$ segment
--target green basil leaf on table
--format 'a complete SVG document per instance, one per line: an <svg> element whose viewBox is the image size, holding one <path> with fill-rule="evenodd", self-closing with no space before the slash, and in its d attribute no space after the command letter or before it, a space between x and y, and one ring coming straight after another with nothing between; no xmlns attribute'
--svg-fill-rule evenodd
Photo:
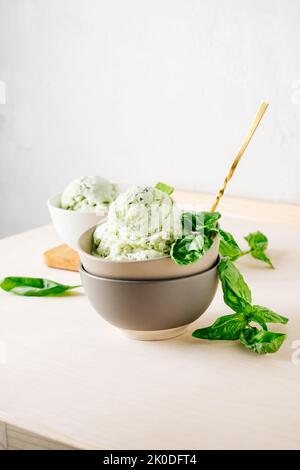
<svg viewBox="0 0 300 470"><path fill-rule="evenodd" d="M177 264L184 265L190 264L195 262L200 259L203 255L205 251L205 247L204 238L201 234L190 234L177 239L173 244L171 248L171 257Z"/></svg>
<svg viewBox="0 0 300 470"><path fill-rule="evenodd" d="M222 256L227 257L228 257L233 261L237 259L244 254L235 240L233 236L230 232L226 232L220 229L219 228L220 242L219 251Z"/></svg>
<svg viewBox="0 0 300 470"><path fill-rule="evenodd" d="M256 249L262 251L266 250L268 246L268 240L266 236L261 232L259 231L255 231L257 232L250 233L246 236L244 237L245 239L248 243L250 248L256 250Z"/></svg>
<svg viewBox="0 0 300 470"><path fill-rule="evenodd" d="M288 318L278 314L267 308L259 305L252 305L249 314L249 316L252 321L256 321L257 323L262 324L261 322L266 323L278 323L285 324L288 322Z"/></svg>
<svg viewBox="0 0 300 470"><path fill-rule="evenodd" d="M174 191L174 187L170 186L165 183L161 182L158 182L155 186L155 188L169 195L170 196Z"/></svg>
<svg viewBox="0 0 300 470"><path fill-rule="evenodd" d="M64 285L50 280L41 278L21 277L10 276L0 280L0 287L7 292L11 292L18 295L25 296L53 296L61 294L65 292L82 286L78 285L74 286Z"/></svg>
<svg viewBox="0 0 300 470"><path fill-rule="evenodd" d="M245 346L258 354L274 353L279 350L286 337L286 335L282 333L277 333L263 330L259 330L256 328L249 327L242 332L240 336L240 340Z"/></svg>
<svg viewBox="0 0 300 470"><path fill-rule="evenodd" d="M209 327L204 328L194 331L192 335L197 338L212 340L235 340L239 339L240 335L247 325L247 321L243 314L236 313L223 316L219 318Z"/></svg>
<svg viewBox="0 0 300 470"><path fill-rule="evenodd" d="M238 313L241 312L245 313L250 310L251 304L251 292L243 277L232 261L227 258L223 258L218 267L219 276L221 281L223 292L224 302L236 312Z"/></svg>
<svg viewBox="0 0 300 470"><path fill-rule="evenodd" d="M270 259L265 253L268 247L268 238L262 232L258 231L251 233L244 237L247 242L249 246L251 251L251 255L256 259L258 259L266 263L271 267L274 268L272 261Z"/></svg>
<svg viewBox="0 0 300 470"><path fill-rule="evenodd" d="M274 266L271 260L270 259L264 252L255 250L251 250L251 254L254 258L262 261L269 265L272 268L274 268Z"/></svg>

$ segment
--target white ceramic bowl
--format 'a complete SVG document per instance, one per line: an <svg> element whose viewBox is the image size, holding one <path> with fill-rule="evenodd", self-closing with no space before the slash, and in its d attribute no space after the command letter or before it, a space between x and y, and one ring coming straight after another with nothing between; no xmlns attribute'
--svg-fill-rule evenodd
<svg viewBox="0 0 300 470"><path fill-rule="evenodd" d="M57 233L64 243L68 244L72 248L76 251L78 238L83 231L85 231L92 226L101 222L106 217L107 213L102 215L94 213L86 213L75 211L67 210L60 207L61 201L61 194L58 194L48 199L47 203L52 221Z"/></svg>
<svg viewBox="0 0 300 470"><path fill-rule="evenodd" d="M219 236L216 237L211 247L200 260L192 264L186 266L177 264L168 256L142 261L114 261L99 257L91 254L92 248L92 239L96 226L94 226L85 231L79 238L76 249L78 252L83 267L89 274L106 278L124 280L143 280L174 279L199 273L211 268L215 264L218 257L219 247Z"/></svg>
<svg viewBox="0 0 300 470"><path fill-rule="evenodd" d="M98 213L90 213L68 210L61 208L61 193L60 193L48 199L47 203L51 218L53 224L57 233L63 242L65 243L75 250L77 250L77 245L78 239L82 233L91 227L102 222L107 217L107 211L102 214ZM122 184L116 184L118 194L127 190L129 186Z"/></svg>

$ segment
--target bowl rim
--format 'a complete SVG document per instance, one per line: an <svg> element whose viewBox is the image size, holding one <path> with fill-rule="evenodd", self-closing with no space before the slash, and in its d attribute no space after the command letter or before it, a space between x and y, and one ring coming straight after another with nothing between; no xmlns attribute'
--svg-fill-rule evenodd
<svg viewBox="0 0 300 470"><path fill-rule="evenodd" d="M54 200L57 199L61 200L62 192L63 191L60 192L55 194L49 197L48 196L47 203L48 207L49 207L66 212L70 213L91 214L98 215L94 212L84 212L74 211L67 209L65 209L55 204L54 205ZM111 183L120 189L122 191L127 189L125 188L129 188L129 186L131 186L125 183Z"/></svg>
<svg viewBox="0 0 300 470"><path fill-rule="evenodd" d="M122 279L110 278L99 276L93 274L88 272L83 266L81 262L79 264L79 273L82 273L88 277L92 278L96 280L99 280L107 282L119 283L136 284L149 284L167 282L174 282L199 276L203 275L207 275L213 270L217 269L221 261L221 257L219 253L217 258L213 265L204 271L202 271L185 276L184 275L176 278L149 279Z"/></svg>
<svg viewBox="0 0 300 470"><path fill-rule="evenodd" d="M52 208L61 210L62 211L66 211L68 210L61 207L60 207L54 203L55 198L56 199L60 199L62 194L62 192L53 195L47 199L47 205L52 207Z"/></svg>
<svg viewBox="0 0 300 470"><path fill-rule="evenodd" d="M160 261L164 259L169 259L172 257L169 255L164 255L159 257L143 260L114 260L100 257L87 252L81 248L80 242L82 237L87 234L88 231L94 230L100 225L101 225L107 221L105 219L99 223L91 227L87 230L83 232L77 240L77 250L79 254L81 254L88 259L99 262L107 264L123 264L146 263ZM202 256L204 256L208 253L214 244L219 238L219 236L217 233L212 244L208 251ZM177 266L183 266L182 264Z"/></svg>
<svg viewBox="0 0 300 470"><path fill-rule="evenodd" d="M108 208L103 214L99 214L96 212L83 212L66 209L60 207L54 203L55 198L56 199L60 199L62 193L56 193L58 194L51 196L53 197L48 198L47 203L48 208L51 209L62 212L63 213L71 214L70 216L76 217L80 216L81 217L88 217L94 216L98 218L101 217L106 217L108 212Z"/></svg>

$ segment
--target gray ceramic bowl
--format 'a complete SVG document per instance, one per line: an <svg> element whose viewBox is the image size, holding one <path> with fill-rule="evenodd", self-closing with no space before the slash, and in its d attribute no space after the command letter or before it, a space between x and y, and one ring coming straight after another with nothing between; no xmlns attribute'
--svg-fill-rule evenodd
<svg viewBox="0 0 300 470"><path fill-rule="evenodd" d="M218 258L219 246L219 236L216 236L214 242L210 248L199 261L189 265L179 265L174 262L169 255L144 261L114 261L99 257L91 254L92 248L92 240L93 234L97 226L94 226L82 234L78 240L77 249L82 264L85 270L91 274L102 277L120 280L147 280L168 279L189 276L206 270L213 266Z"/></svg>
<svg viewBox="0 0 300 470"><path fill-rule="evenodd" d="M215 295L218 284L218 277L217 270L219 260L208 270L194 275L175 279L163 280L130 281L101 278L88 273L81 265L80 274L85 291L93 307L104 319L130 337L143 340L166 339L181 334L189 324L193 322L203 314L211 303Z"/></svg>

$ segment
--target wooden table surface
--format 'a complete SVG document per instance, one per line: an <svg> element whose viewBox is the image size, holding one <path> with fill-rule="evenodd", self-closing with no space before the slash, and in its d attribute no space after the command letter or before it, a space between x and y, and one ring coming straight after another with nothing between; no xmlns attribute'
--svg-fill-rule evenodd
<svg viewBox="0 0 300 470"><path fill-rule="evenodd" d="M300 207L226 198L221 205L224 229L230 229L243 246L243 235L260 228L270 239L269 254L277 268L272 270L249 258L240 260L238 264L252 290L255 303L265 305L290 318L288 325L274 325L277 331L287 331L288 337L278 354L258 357L235 342L209 342L192 339L191 332L197 327L209 325L217 316L230 312L223 302L220 288L209 310L182 337L160 342L138 342L121 337L93 310L82 290L62 298L24 298L0 291L0 446L11 448L65 448L69 446L88 449L165 449L197 449L300 448ZM45 277L68 284L78 284L80 274L48 268L44 265L42 253L60 242L50 225L0 240L0 276L21 275ZM186 205L198 203L208 208L213 198L206 195L178 192L175 197Z"/></svg>

